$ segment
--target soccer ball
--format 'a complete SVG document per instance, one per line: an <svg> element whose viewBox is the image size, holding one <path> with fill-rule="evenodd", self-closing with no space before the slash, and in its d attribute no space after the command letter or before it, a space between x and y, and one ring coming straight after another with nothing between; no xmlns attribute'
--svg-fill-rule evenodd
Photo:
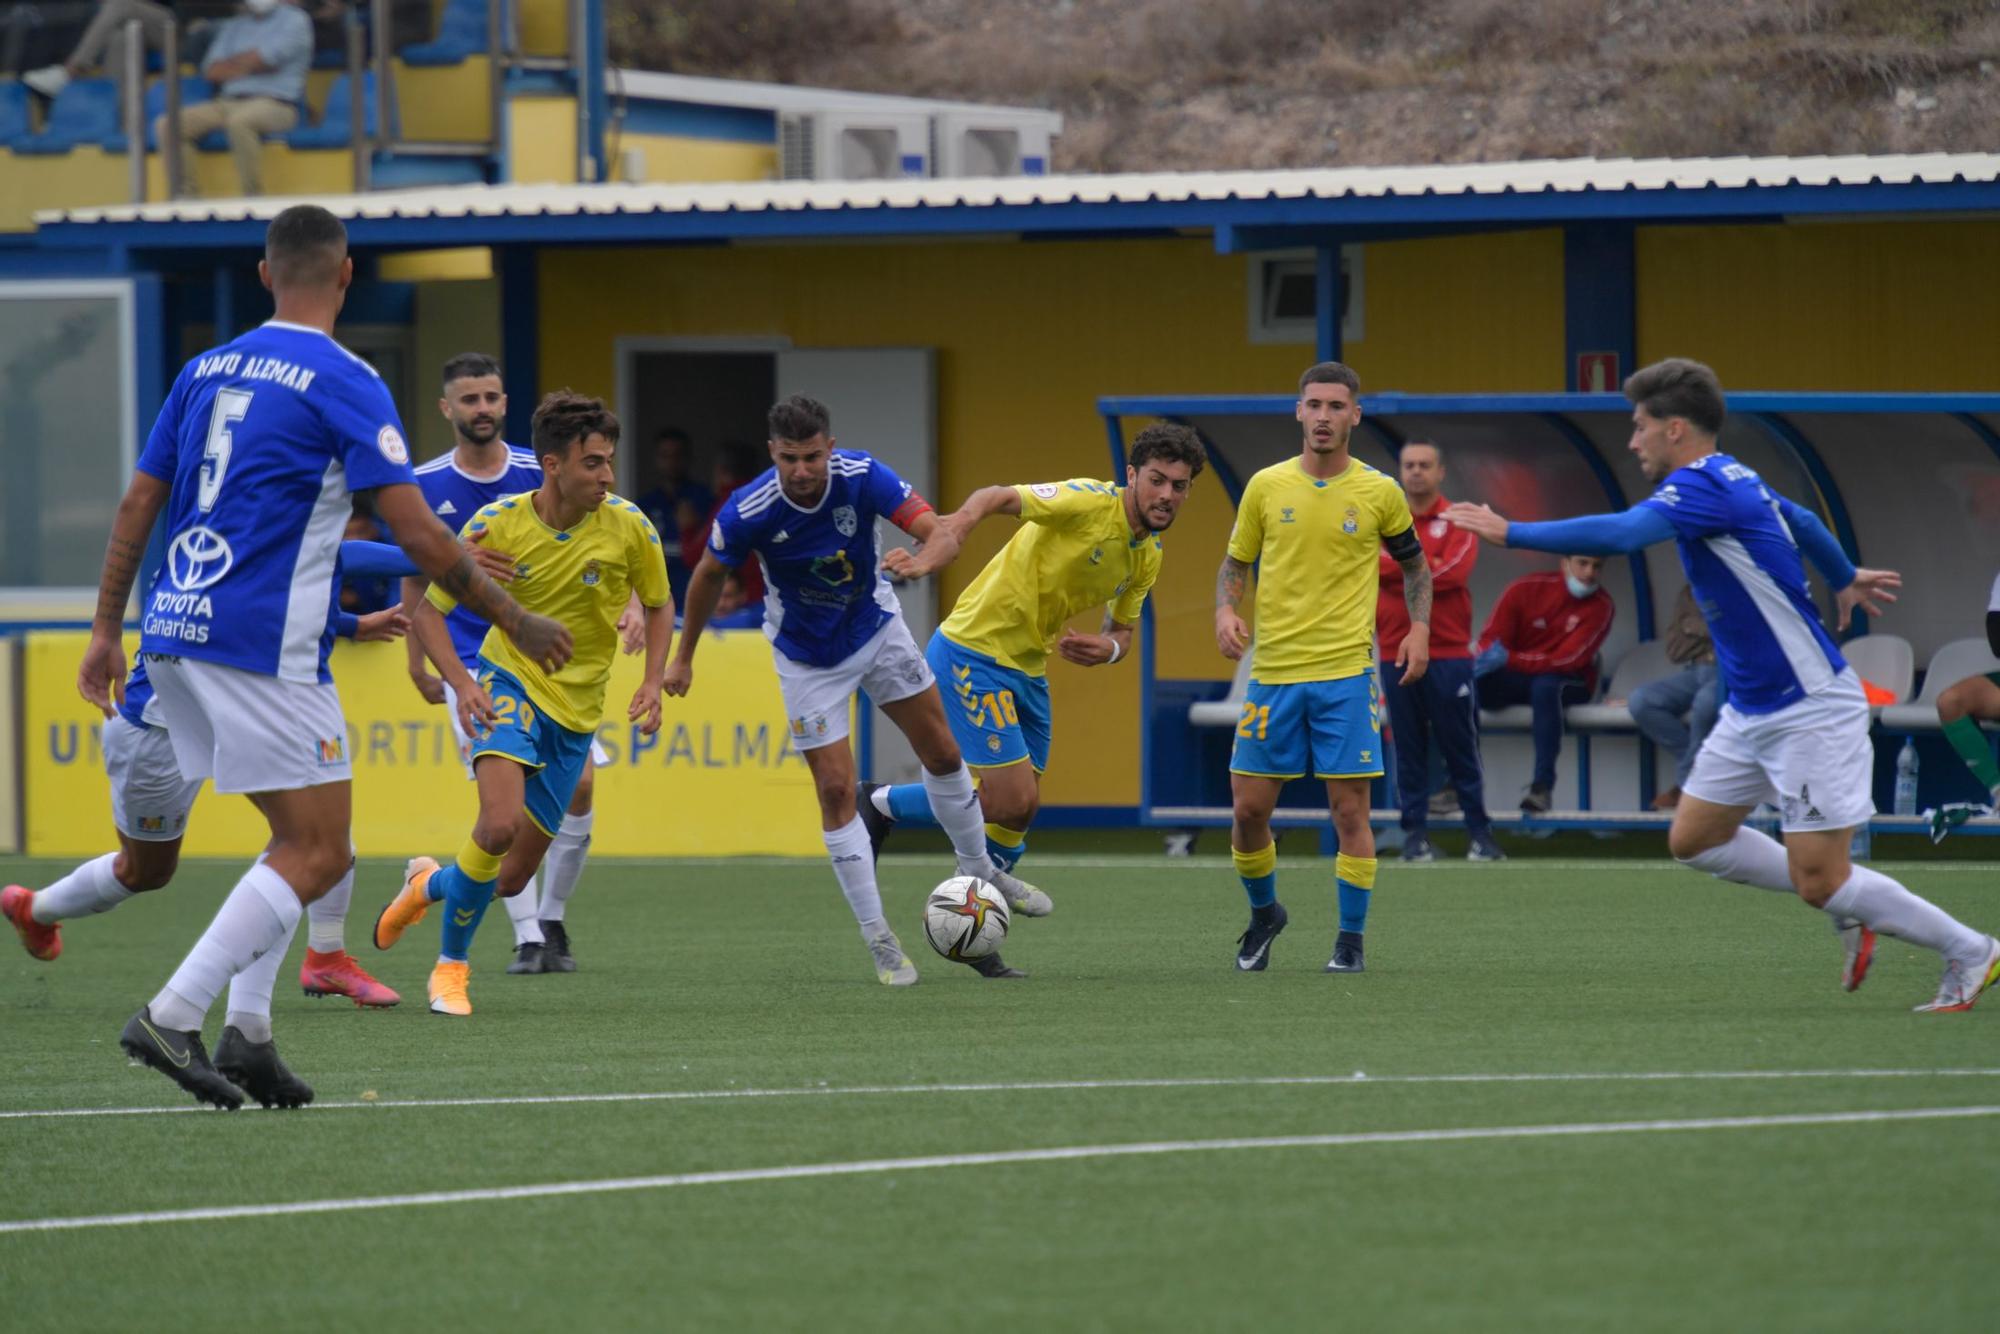
<svg viewBox="0 0 2000 1334"><path fill-rule="evenodd" d="M1010 911L1004 896L993 886L973 876L956 876L939 884L930 894L924 908L924 933L934 949L947 959L964 962L985 958L997 952L1010 927Z"/></svg>

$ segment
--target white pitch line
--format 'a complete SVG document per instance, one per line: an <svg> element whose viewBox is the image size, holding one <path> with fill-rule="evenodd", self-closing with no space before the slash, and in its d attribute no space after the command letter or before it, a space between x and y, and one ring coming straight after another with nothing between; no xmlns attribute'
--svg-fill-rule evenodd
<svg viewBox="0 0 2000 1334"><path fill-rule="evenodd" d="M1593 1136L1597 1135L1755 1129L1974 1118L2000 1116L2000 1105L1622 1122L1604 1122L1147 1142L866 1160L338 1199L2 1221L0 1233L40 1232L486 1202L926 1170L1189 1153Z"/></svg>
<svg viewBox="0 0 2000 1334"><path fill-rule="evenodd" d="M1366 1074L1245 1077L1189 1077L991 1082L908 1085L821 1086L578 1094L517 1095L431 1099L329 1101L313 1103L312 1111L719 1101L781 1098L1167 1089L1472 1084L1797 1080L1801 1079L2000 1078L2000 1068L1480 1073L1370 1076ZM0 1111L0 1120L195 1114L211 1110L197 1105Z"/></svg>

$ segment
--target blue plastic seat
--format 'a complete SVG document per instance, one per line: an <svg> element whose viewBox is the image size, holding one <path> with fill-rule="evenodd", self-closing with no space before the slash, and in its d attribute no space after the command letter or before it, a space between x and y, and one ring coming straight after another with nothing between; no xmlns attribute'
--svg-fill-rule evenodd
<svg viewBox="0 0 2000 1334"><path fill-rule="evenodd" d="M101 142L118 132L118 102L115 83L108 79L80 79L71 81L53 102L45 128L41 133L26 136L13 143L16 154L51 155L66 153L80 144Z"/></svg>
<svg viewBox="0 0 2000 1334"><path fill-rule="evenodd" d="M163 78L149 84L144 99L144 119L147 151L158 151L159 145L154 123L165 111L167 85ZM199 75L183 75L181 81L181 99L183 107L211 100L213 95L210 83ZM127 137L122 129L103 140L103 146L110 154L127 152ZM226 138L219 130L203 137L198 146L205 149L220 149L226 147Z"/></svg>
<svg viewBox="0 0 2000 1334"><path fill-rule="evenodd" d="M486 51L488 18L486 0L448 0L435 40L402 48L397 54L406 64L416 66L438 66L458 64L469 56Z"/></svg>
<svg viewBox="0 0 2000 1334"><path fill-rule="evenodd" d="M329 87L326 103L319 125L292 131L286 138L291 147L298 149L341 149L349 147L352 135L353 99L349 75L341 74ZM374 73L371 69L362 75L362 96L365 132L372 136L378 133ZM394 115L392 109L392 134L394 129Z"/></svg>
<svg viewBox="0 0 2000 1334"><path fill-rule="evenodd" d="M32 123L29 116L29 93L25 86L15 81L0 82L0 146L9 146L32 133Z"/></svg>

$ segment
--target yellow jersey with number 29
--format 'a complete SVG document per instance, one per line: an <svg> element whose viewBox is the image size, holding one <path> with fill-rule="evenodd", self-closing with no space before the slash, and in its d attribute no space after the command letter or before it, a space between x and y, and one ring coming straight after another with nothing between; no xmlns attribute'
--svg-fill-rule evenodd
<svg viewBox="0 0 2000 1334"><path fill-rule="evenodd" d="M940 631L950 641L1030 676L1045 675L1048 652L1060 637L1064 624L1079 613L1108 603L1112 617L1123 624L1135 623L1162 564L1163 550L1157 534L1133 535L1125 513L1124 489L1103 481L1075 479L1064 482L1017 486L1024 523L960 596Z"/></svg>
<svg viewBox="0 0 2000 1334"><path fill-rule="evenodd" d="M1383 540L1409 529L1413 521L1400 485L1382 472L1355 459L1338 476L1319 480L1307 474L1296 457L1256 472L1245 488L1227 550L1232 559L1258 565L1255 604L1253 679L1270 684L1339 680L1361 674L1373 666L1375 618L1379 587L1378 550Z"/></svg>
<svg viewBox="0 0 2000 1334"><path fill-rule="evenodd" d="M653 525L636 505L612 494L571 529L557 531L539 518L531 492L495 501L475 512L465 525L462 536L479 536L486 546L515 557L514 580L506 589L526 610L556 619L570 631L575 651L564 667L551 675L525 656L497 626L489 630L480 651L483 658L516 676L541 711L571 732L594 733L602 719L606 686L619 645L616 623L634 590L647 608L669 605L671 596L660 540ZM442 611L449 612L456 601L434 585L426 597Z"/></svg>

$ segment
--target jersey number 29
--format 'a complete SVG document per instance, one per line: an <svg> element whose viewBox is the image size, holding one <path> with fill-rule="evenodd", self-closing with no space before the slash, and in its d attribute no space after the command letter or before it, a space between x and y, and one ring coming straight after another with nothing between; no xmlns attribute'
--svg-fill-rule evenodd
<svg viewBox="0 0 2000 1334"><path fill-rule="evenodd" d="M233 448L232 425L246 416L253 397L253 391L223 389L218 391L213 406L197 490L198 509L203 512L210 511L219 497Z"/></svg>

